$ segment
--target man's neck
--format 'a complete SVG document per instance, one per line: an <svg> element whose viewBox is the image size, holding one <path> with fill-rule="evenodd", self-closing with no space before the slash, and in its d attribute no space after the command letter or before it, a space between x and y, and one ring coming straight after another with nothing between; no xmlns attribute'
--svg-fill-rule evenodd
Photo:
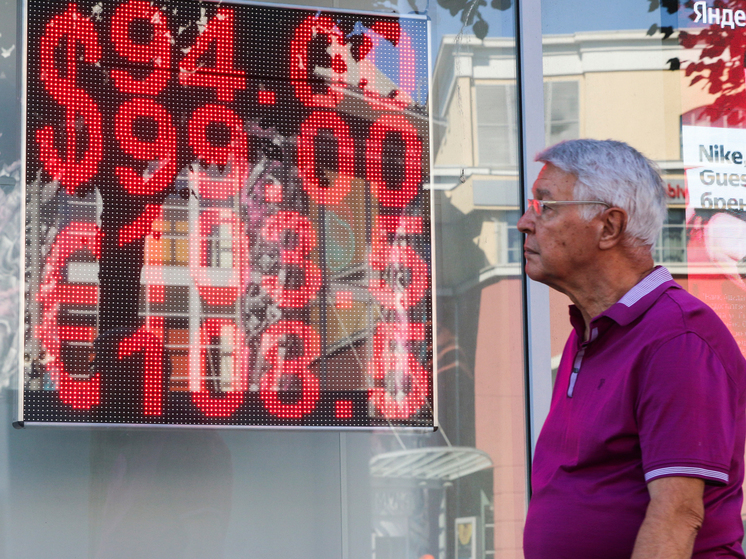
<svg viewBox="0 0 746 559"><path fill-rule="evenodd" d="M616 303L630 290L654 270L655 266L652 257L648 257L634 260L624 259L616 261L613 266L606 265L583 275L576 285L567 288L566 293L578 308L582 314L585 324L585 341L590 338L590 324L593 318L599 315Z"/></svg>

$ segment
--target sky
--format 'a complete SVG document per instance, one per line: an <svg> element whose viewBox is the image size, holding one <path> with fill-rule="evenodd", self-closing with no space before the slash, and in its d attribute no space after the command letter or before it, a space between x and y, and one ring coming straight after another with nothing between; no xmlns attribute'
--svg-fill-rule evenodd
<svg viewBox="0 0 746 559"><path fill-rule="evenodd" d="M649 0L542 0L542 30L544 34L564 34L584 31L649 29L652 24L663 25L675 25L677 16L668 14L665 10L648 11L650 6ZM449 12L436 4L436 0L430 0L430 5L423 4L421 9L427 9L433 21L433 45L439 45L441 36L458 33L462 25L459 16L451 17ZM514 9L502 12L488 6L480 8L480 12L489 25L489 36L503 37L514 35ZM465 30L471 35L471 29Z"/></svg>
<svg viewBox="0 0 746 559"><path fill-rule="evenodd" d="M661 25L661 10L649 11L650 4L649 0L543 0L542 5L542 28L544 34L557 34L584 31L635 29L648 29L653 23ZM663 19L675 21L675 16L668 16L667 12L663 10ZM664 21L665 25L670 25L669 21Z"/></svg>

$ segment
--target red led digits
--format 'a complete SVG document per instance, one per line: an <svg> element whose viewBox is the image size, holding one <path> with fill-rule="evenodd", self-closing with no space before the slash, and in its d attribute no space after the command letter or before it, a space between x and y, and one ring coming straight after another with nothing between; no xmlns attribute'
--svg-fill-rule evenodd
<svg viewBox="0 0 746 559"><path fill-rule="evenodd" d="M293 84L297 98L306 106L333 108L337 106L343 97L343 89L346 85L347 67L346 59L347 53L343 34L335 24L332 19L326 16L311 15L296 28L290 47L290 78ZM310 43L319 35L323 35L328 38L329 44L327 51L331 58L330 68L310 67L308 52ZM310 80L315 78L328 80L328 91L324 93L314 93Z"/></svg>
<svg viewBox="0 0 746 559"><path fill-rule="evenodd" d="M245 286L245 280L248 276L248 240L243 234L243 228L239 218L232 210L221 208L205 209L200 213L198 227L192 229L190 236L190 271L193 279L203 300L211 305L230 306L234 304ZM220 282L224 285L215 285Z"/></svg>
<svg viewBox="0 0 746 559"><path fill-rule="evenodd" d="M59 370L59 396L62 401L75 409L86 410L96 406L100 403L101 383L100 374L96 373L88 379L82 380L72 378L62 366ZM94 338L94 329L90 327L76 327L78 328L67 329L60 333L60 341L92 343Z"/></svg>
<svg viewBox="0 0 746 559"><path fill-rule="evenodd" d="M192 402L208 417L231 417L244 402L246 385L247 350L244 346L242 333L232 320L219 318L207 318L200 328L200 355L199 390L192 392ZM225 382L231 383L231 390L222 392L222 396L214 396L205 385L209 375L212 383L221 385ZM220 352L221 359L213 359L213 348ZM223 353L230 354L229 359L222 359Z"/></svg>
<svg viewBox="0 0 746 559"><path fill-rule="evenodd" d="M144 328L140 328L133 335L125 338L120 341L118 352L118 360L142 352L144 360L144 385L143 389L144 397L143 407L145 415L162 415L163 389L163 338ZM153 317L150 326L162 331L164 318L160 317Z"/></svg>
<svg viewBox="0 0 746 559"><path fill-rule="evenodd" d="M348 400L340 400L335 403L335 417L338 419L352 419L353 415L353 402Z"/></svg>
<svg viewBox="0 0 746 559"><path fill-rule="evenodd" d="M166 229L164 225L170 223L164 220L164 214L162 206L157 213L154 221L145 241L145 265L142 270L142 280L146 287L146 300L150 303L165 303L165 284L163 272L163 262L168 259L164 253L164 247L170 248L169 241L162 238L162 232ZM155 317L149 317L145 320L155 320Z"/></svg>
<svg viewBox="0 0 746 559"><path fill-rule="evenodd" d="M116 167L116 173L123 187L131 194L138 196L151 196L168 188L178 172L176 161L176 130L171 121L171 117L162 106L150 99L136 98L122 104L115 118L115 134L123 150L138 159L146 161L157 162L157 169L147 179L128 167ZM142 141L135 136L133 125L138 118L154 119L157 129L157 135L153 141Z"/></svg>
<svg viewBox="0 0 746 559"><path fill-rule="evenodd" d="M316 244L316 234L308 218L296 212L280 212L267 218L262 229L262 235L268 242L279 243L281 265L283 269L277 276L263 276L261 285L281 307L302 307L315 297L321 285L321 273L318 266L308 257Z"/></svg>
<svg viewBox="0 0 746 559"><path fill-rule="evenodd" d="M98 259L100 255L100 232L95 223L73 222L63 229L56 237L50 249L46 260L44 273L38 297L42 310L42 321L35 331L35 335L42 343L48 355L47 371L53 384L59 387L59 396L62 401L76 409L89 409L99 404L101 387L99 372L87 379L77 379L70 376L62 359L63 342L77 342L92 343L94 338L94 328L86 326L64 326L59 324L59 313L63 305L96 305L98 301L98 285L71 285L67 283L67 261L75 253L81 251L89 251Z"/></svg>
<svg viewBox="0 0 746 559"><path fill-rule="evenodd" d="M418 193L422 178L422 146L415 128L401 115L388 114L382 116L374 123L369 132L366 150L366 157L367 179L371 184L372 189L383 206L393 208L404 208ZM388 185L383 176L383 145L387 134L392 132L400 133L405 144L404 179L401 185Z"/></svg>
<svg viewBox="0 0 746 559"><path fill-rule="evenodd" d="M282 251L281 259L284 277L279 276L263 276L262 281L262 286L281 307L292 307L297 308L305 306L310 300L314 299L321 285L321 274L319 268L313 261L301 257L294 251ZM295 286L293 279L295 273L302 275L299 286Z"/></svg>
<svg viewBox="0 0 746 559"><path fill-rule="evenodd" d="M235 69L233 64L234 48L234 13L232 8L219 7L216 14L208 22L186 56L180 62L179 82L183 85L197 87L216 88L218 100L225 102L232 102L235 90L245 89L244 72ZM216 45L216 65L212 67L205 66L200 60L214 41Z"/></svg>
<svg viewBox="0 0 746 559"><path fill-rule="evenodd" d="M258 100L257 98L259 104L268 105L273 105L276 101L276 95L274 91L259 90L258 93Z"/></svg>
<svg viewBox="0 0 746 559"><path fill-rule="evenodd" d="M88 181L98 172L98 165L102 158L103 147L101 115L95 103L90 96L76 85L78 55L75 50L82 44L82 61L91 64L99 62L101 51L93 24L78 13L76 4L71 4L63 14L55 17L47 24L40 46L41 79L48 93L65 108L65 130L66 134L65 155L60 155L54 145L54 127L48 126L36 131L36 140L39 145L39 156L46 172L63 185L69 194L75 194L79 186ZM65 77L61 77L60 70L55 63L55 51L66 38ZM88 143L85 152L80 159L75 155L81 142ZM82 119L88 138L80 135L81 128L78 116Z"/></svg>
<svg viewBox="0 0 746 559"><path fill-rule="evenodd" d="M416 216L409 216L399 215L395 216L385 215L379 215L376 222L380 230L389 233L393 233L399 236L416 235L422 234L423 226L423 221L422 217Z"/></svg>
<svg viewBox="0 0 746 559"><path fill-rule="evenodd" d="M282 185L278 183L273 182L269 182L264 185L265 197L265 201L270 204L278 204L282 203L283 197L283 192Z"/></svg>
<svg viewBox="0 0 746 559"><path fill-rule="evenodd" d="M299 419L311 413L315 408L320 396L320 386L318 378L307 369L320 354L320 337L311 327L299 321L289 321L283 320L266 329L261 338L260 354L271 369L262 376L260 383L260 396L268 412L278 417L288 419Z"/></svg>
<svg viewBox="0 0 746 559"><path fill-rule="evenodd" d="M78 60L91 64L99 63L102 53L95 29L92 22L77 12L77 5L73 3L69 5L66 11L62 14L54 17L47 25L40 42L40 61L41 69L40 76L49 94L56 100L62 104L72 95L77 95L72 91L81 92L76 86ZM55 52L64 38L66 40L65 63L65 77L62 76L55 62ZM75 53L79 44L83 47L81 53Z"/></svg>
<svg viewBox="0 0 746 559"><path fill-rule="evenodd" d="M189 124L189 143L198 158L208 164L215 164L224 166L230 161L231 165L235 167L232 174L236 180L200 181L200 197L207 199L229 199L237 193L247 165L247 136L241 119L230 109L217 105L207 105L196 110L191 117ZM231 138L223 145L211 142L207 132L209 127L217 124L226 126Z"/></svg>
<svg viewBox="0 0 746 559"><path fill-rule="evenodd" d="M262 236L267 240L274 243L282 243L288 245L293 245L292 248L286 248L285 252L297 252L300 257L307 257L316 246L316 234L311 222L307 217L297 212L281 211L276 214L267 217L262 228ZM291 240L282 238L287 233L298 236Z"/></svg>
<svg viewBox="0 0 746 559"><path fill-rule="evenodd" d="M414 92L416 75L415 70L415 52L411 44L411 39L407 33L401 29L400 24L395 21L377 21L365 36L369 42L370 48L361 62L361 84L366 100L375 108L405 108L413 104L412 96ZM395 46L399 59L399 71L398 82L399 88L393 91L383 91L382 87L389 87L390 81L380 79L381 74L376 64L376 55L383 39Z"/></svg>
<svg viewBox="0 0 746 559"><path fill-rule="evenodd" d="M148 2L141 0L132 0L117 7L111 22L111 38L117 53L129 62L142 65L153 64L153 69L144 80L136 80L125 70L113 67L112 75L116 88L123 92L138 95L155 96L164 89L170 76L170 66L171 38L165 13ZM152 27L152 39L144 44L131 40L131 26L137 19Z"/></svg>
<svg viewBox="0 0 746 559"><path fill-rule="evenodd" d="M152 232L152 225L154 221L161 212L161 207L154 204L148 204L140 215L131 223L124 226L119 230L118 239L118 245L121 247L136 240L146 236Z"/></svg>
<svg viewBox="0 0 746 559"><path fill-rule="evenodd" d="M388 419L407 419L416 413L426 404L429 393L428 373L406 347L408 340L421 341L425 339L424 324L418 323L410 324L378 323L373 341L373 359L369 365L369 373L375 384L370 393L370 399L381 414Z"/></svg>
<svg viewBox="0 0 746 559"><path fill-rule="evenodd" d="M414 306L422 299L428 289L428 272L427 265L411 247L397 242L392 245L388 244L386 231L377 225L373 230L372 248L369 257L369 264L372 269L381 272L370 277L369 290L379 301L385 307L391 309L404 309ZM413 223L409 222L410 227L416 227L417 220L413 218Z"/></svg>
<svg viewBox="0 0 746 559"><path fill-rule="evenodd" d="M165 286L162 284L153 284L148 286L148 302L153 303L165 303ZM158 279L162 281L162 277ZM159 269L162 266L158 266Z"/></svg>
<svg viewBox="0 0 746 559"><path fill-rule="evenodd" d="M350 184L354 174L354 143L350 135L348 126L344 122L336 113L316 111L305 120L301 127L301 132L298 142L298 167L302 176L304 189L315 202L326 205L338 205L350 191ZM332 130L337 146L337 173L333 185L326 187L320 185L316 172L316 158L314 142L320 128Z"/></svg>
<svg viewBox="0 0 746 559"><path fill-rule="evenodd" d="M342 310L348 310L354 308L354 294L350 291L337 291L335 298L335 308Z"/></svg>

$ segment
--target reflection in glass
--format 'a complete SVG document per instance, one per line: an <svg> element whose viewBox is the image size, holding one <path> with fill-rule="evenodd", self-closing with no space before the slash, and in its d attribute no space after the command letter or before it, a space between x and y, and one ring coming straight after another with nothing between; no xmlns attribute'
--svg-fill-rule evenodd
<svg viewBox="0 0 746 559"><path fill-rule="evenodd" d="M510 1L466 11L421 2L384 5L406 14L414 8L432 18L434 67L432 174L426 186L435 190L432 217L436 241L433 254L419 253L436 264L428 273L438 285L434 340L393 340L392 355L403 349L424 365L436 363L440 430L435 433L404 433L391 429L372 433L304 432L144 432L129 429L10 431L15 394L0 390L0 406L7 426L0 433L0 555L40 557L243 557L248 553L269 557L453 558L458 551L475 550L479 557L518 558L526 498L520 236L515 228L520 206L515 77L514 12ZM222 306L221 294L193 288L193 275L218 279L230 288L242 257L231 219L218 216L203 231L195 230L199 212L234 210L259 240L266 207L300 191L297 177L273 161L287 149L282 131L250 130L262 169L250 186L227 204L197 199L203 177L188 173L177 175L175 191L164 200L141 249L142 274L134 278L131 314L148 321L149 332L161 332L168 380L163 390L178 397L188 395L198 381L190 372L204 366L204 391L214 398L242 389L258 391L263 379L261 366L240 376L241 336L258 339L283 313L264 287L250 276L239 304ZM312 306L304 320L318 320L326 312L326 383L341 391L365 387L367 341L379 305L368 305L366 267L372 244L370 225L355 228L344 208L313 216L325 231L316 236L327 252L314 258L333 273L334 298ZM0 106L9 113L1 122L0 154L8 169L7 225L11 244L18 238L20 126L16 106L14 4L7 6L0 44L11 55L0 59ZM73 197L51 185L38 191L38 205L60 198L57 232L75 219L100 226L102 200L94 193ZM72 379L89 379L107 342L86 338L64 345ZM101 273L90 245L81 246L64 266L64 281L83 287L93 286ZM294 239L279 239L247 251L252 271L277 275L282 242L289 246ZM80 299L63 309L70 326L110 329L97 318L96 304ZM397 111L391 81L368 77L367 94L387 111ZM46 367L30 365L28 388L41 392L55 387ZM387 286L410 284L411 272L389 265L379 274ZM418 75L406 95L422 104L429 100L427 80ZM406 381L384 373L381 384L402 395L412 391ZM297 375L277 375L288 399L298 398ZM18 281L17 246L8 244L10 281ZM275 349L291 356L300 350L290 335ZM275 41L265 21L257 23L256 40ZM370 197L350 195L352 209L370 208ZM328 70L323 44L309 57ZM330 165L316 180L329 183L340 170ZM365 10L380 9L383 4L362 1L346 7ZM7 310L8 334L18 335L12 310ZM10 372L17 364L9 340L6 363ZM323 156L327 137L319 133L315 148ZM386 147L394 156L402 150L395 138ZM353 51L360 38L358 30L349 29ZM481 129L477 103L489 113ZM256 99L269 102L272 96L263 89ZM573 119L563 113L558 116L558 127ZM468 524L472 547L462 544ZM502 90L502 98L482 94ZM215 319L200 330L203 318ZM474 68L466 62L476 52ZM400 166L381 173L400 173Z"/></svg>
<svg viewBox="0 0 746 559"><path fill-rule="evenodd" d="M624 3L575 0L561 4L546 2L542 5L545 102L548 113L553 84L575 82L577 86L577 136L622 140L635 147L658 164L667 185L669 216L654 250L655 262L666 266L681 285L714 308L742 347L746 348L743 308L746 292L741 268L746 236L739 200L741 191L727 179L740 182L741 168L731 158L743 139L744 117L742 29L697 20L692 3L664 2L653 4L640 0ZM567 298L552 293L552 355L555 368L570 327L566 317ZM718 159L722 145L729 160ZM546 131L549 144L553 133L554 126ZM710 198L712 207L706 207L705 192ZM719 209L714 198L722 198ZM564 109L573 112L569 102ZM735 200L728 209L728 200Z"/></svg>

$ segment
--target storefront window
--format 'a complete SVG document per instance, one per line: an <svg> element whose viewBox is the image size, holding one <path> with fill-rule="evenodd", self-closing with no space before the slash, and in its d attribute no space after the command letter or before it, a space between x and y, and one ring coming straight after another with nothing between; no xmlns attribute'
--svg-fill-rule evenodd
<svg viewBox="0 0 746 559"><path fill-rule="evenodd" d="M661 166L669 197L669 216L654 253L656 262L668 266L677 279L686 278L686 238L684 229L685 187L681 153L681 90L678 66L672 67L669 60L679 57L678 41L665 30L676 22L664 6L650 9L650 3L641 0L622 6L612 2L596 3L579 0L571 4L542 3L543 46L546 113L552 124L547 126L547 145L573 138L615 139L627 142ZM558 292L550 291L553 365L557 365L570 328L566 310L569 300Z"/></svg>
<svg viewBox="0 0 746 559"><path fill-rule="evenodd" d="M377 241L372 223L386 213L373 204L376 175L357 173L344 206L300 205L320 230L305 273L281 269L282 252L304 244L302 236L283 236L276 251L263 246L261 225L288 194L304 191L304 169L295 146L285 149L289 131L262 117L262 105L273 104L270 83L255 88L256 100L240 109L253 117L233 131L248 138L244 176L219 158L233 120L211 128L214 166L179 152L171 159L158 151L160 133L191 134L182 120L171 123L146 101L133 108L129 146L101 172L145 193L149 180L167 171L174 186L151 208L138 206L150 224L144 233L121 218L128 200L112 198L110 185L68 181L35 153L22 158L22 145L42 145L44 125L51 129L46 153L61 153L75 133L88 138L75 147L78 160L96 143L88 113L78 115L67 128L31 105L26 125L21 116L25 71L38 83L48 79L24 49L22 16L27 3L5 2L0 30L0 282L0 414L0 555L10 557L108 558L127 557L369 557L377 559L519 558L528 496L522 242L516 227L521 207L514 2L498 2L488 6L360 1L343 7L354 15L338 16L339 2L310 6L311 12L347 20L340 35L319 34L305 61L322 69L302 96L334 95L334 87L357 89L344 100L343 117L319 126L311 149L313 164L327 157L338 162L311 174L323 194L348 165L365 170L370 163L363 147L346 154L342 126L366 127L360 108L373 99L384 116L408 111L410 127L428 150L416 194L422 202L404 217L417 217L434 232L432 245L424 239L411 253L422 258L432 289L432 311L423 305L413 311L432 335L390 343L381 351L406 354L411 366L431 373L437 408L415 398L417 386L386 369L374 380L367 365L381 311L392 321L396 312L366 298L377 278L380 290L408 289L419 276L415 265L378 268L372 263ZM180 427L133 426L158 413L146 394L166 394L160 402L192 400L197 392L225 418L236 395L260 390L266 373L247 357L250 340L260 340L282 320L301 322L278 350L287 360L306 351L303 328L319 328L319 357L304 370L277 376L278 409L296 409L310 381L342 393L387 391L395 411L416 400L424 420L401 428L379 421L377 428L304 430L300 423L268 428L196 428L187 416ZM189 5L194 17L179 12L183 2L76 2L78 31L108 24L116 6L142 12L120 37L120 55L157 68L132 70L133 84L105 64L95 69L103 87L118 81L135 92L147 73L157 83L159 59L148 50L158 27L180 18L193 24L168 28L163 37L203 33L211 23L227 25L214 4ZM162 383L124 393L132 400L106 401L106 382L121 382L114 369L102 364L112 334L123 329L148 333L118 348L118 359L129 359L146 374L150 357L136 348L158 347ZM429 19L431 32L417 54L432 53L423 73L364 62L375 50L406 61L403 27L372 27L375 16ZM172 54L193 71L184 80L190 88L214 88L218 101L227 103L237 76L230 72L203 84L200 68L228 64L216 51L231 37L215 30L216 39ZM306 306L274 304L272 287L243 272L276 277L286 290L299 291L314 265L324 271ZM10 426L18 418L19 386L41 418L67 406L80 411L78 425ZM409 135L381 136L384 182L410 172L405 163ZM577 126L577 100L558 84L552 101L551 134L563 134ZM94 393L77 390L62 404L56 399L62 383L88 383L101 374L103 404L87 399ZM119 260L104 262L95 243L127 243L138 235L140 243ZM102 272L133 276L129 291L103 292ZM53 57L89 64L71 40L52 45ZM36 3L41 26L64 13L67 2ZM402 253L413 235L407 222L385 238ZM354 84L332 80L344 59L360 65ZM271 22L253 22L256 41L272 43ZM345 419L359 404L351 396L329 412ZM353 411L379 418L385 416L372 400ZM100 137L104 152L121 139L113 129ZM70 67L57 60L47 71L69 79ZM178 100L201 110L201 92ZM25 263L21 257L24 195L26 208ZM292 91L298 82L281 76L279 88ZM64 292L70 300L48 302L48 294ZM53 335L46 335L47 313L54 314ZM114 105L119 97L100 95L95 101ZM371 28L386 40L368 45ZM369 216L359 228L349 212ZM425 427L437 409L437 432ZM283 61L268 61L268 73L282 68ZM198 140L177 138L175 145L197 145ZM131 177L116 166L134 168L140 175ZM113 416L128 425L111 426ZM28 304L19 312L21 292Z"/></svg>
<svg viewBox="0 0 746 559"><path fill-rule="evenodd" d="M719 15L717 5L709 2L694 3L633 1L622 4L579 0L571 3L542 3L544 74L547 85L573 79L579 88L579 137L623 140L638 149L660 166L668 194L668 217L654 250L655 262L669 268L675 280L714 309L744 350L746 337L742 308L746 298L743 271L745 230L740 195L742 156L732 157L744 140L743 57L740 26L707 19L708 14ZM551 310L553 367L557 366L570 327L566 315L567 298L553 292Z"/></svg>

